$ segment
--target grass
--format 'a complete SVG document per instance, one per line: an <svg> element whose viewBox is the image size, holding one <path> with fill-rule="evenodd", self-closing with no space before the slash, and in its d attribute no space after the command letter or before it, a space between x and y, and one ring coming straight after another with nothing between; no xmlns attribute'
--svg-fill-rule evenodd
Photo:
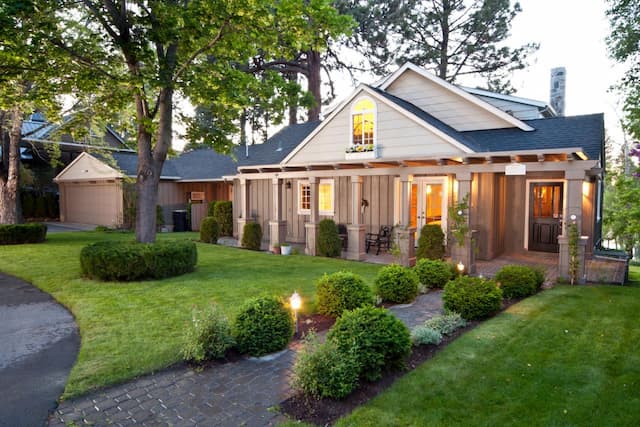
<svg viewBox="0 0 640 427"><path fill-rule="evenodd" d="M632 286L636 286L640 287L640 266L638 265L631 265L629 268L629 276L628 283Z"/></svg>
<svg viewBox="0 0 640 427"><path fill-rule="evenodd" d="M637 326L637 314L640 310L640 288L607 286L587 287L561 286L525 300L459 338L432 359L399 380L387 391L338 422L337 426L422 426L457 425L466 426L525 425L531 426L612 425L637 425L640 419L640 353L638 349L640 330ZM639 271L633 272L637 279Z"/></svg>
<svg viewBox="0 0 640 427"><path fill-rule="evenodd" d="M198 244L198 264L195 272L178 277L156 281L121 283L92 281L80 276L79 253L86 244L100 240L131 240L132 234L86 232L50 234L45 244L4 246L0 260L0 271L20 277L49 293L72 312L80 329L81 346L77 361L71 372L63 397L70 398L94 389L116 383L169 366L181 359L180 352L184 328L191 316L192 306L202 307L211 301L219 303L228 316L232 317L245 299L264 293L286 297L296 290L304 297L304 311L314 311L315 281L323 274L345 269L361 275L371 284L379 266L368 264L316 257L296 256L284 257L214 245ZM158 239L197 239L196 233L158 234Z"/></svg>

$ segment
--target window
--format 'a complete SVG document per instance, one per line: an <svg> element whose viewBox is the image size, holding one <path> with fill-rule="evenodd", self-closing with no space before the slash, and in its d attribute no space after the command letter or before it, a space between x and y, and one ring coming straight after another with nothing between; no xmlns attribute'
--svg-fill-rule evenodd
<svg viewBox="0 0 640 427"><path fill-rule="evenodd" d="M323 179L319 181L318 188L318 207L319 215L332 216L334 215L334 179ZM308 181L298 181L298 215L309 215L311 212L311 187Z"/></svg>
<svg viewBox="0 0 640 427"><path fill-rule="evenodd" d="M311 202L311 190L310 185L308 181L299 181L298 186L298 214L303 214L307 215L310 214Z"/></svg>
<svg viewBox="0 0 640 427"><path fill-rule="evenodd" d="M376 107L374 102L369 98L360 98L354 105L352 109L352 146L367 145L373 145L375 142L375 123Z"/></svg>

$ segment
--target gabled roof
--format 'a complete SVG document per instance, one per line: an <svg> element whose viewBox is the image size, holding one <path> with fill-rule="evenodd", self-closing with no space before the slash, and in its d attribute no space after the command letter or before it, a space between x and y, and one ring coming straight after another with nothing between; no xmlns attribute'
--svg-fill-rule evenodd
<svg viewBox="0 0 640 427"><path fill-rule="evenodd" d="M545 102L517 96L502 94L478 88L473 88L461 86L461 88L470 93L479 96L497 99L505 101L534 107L546 117L554 117L558 115L551 105Z"/></svg>

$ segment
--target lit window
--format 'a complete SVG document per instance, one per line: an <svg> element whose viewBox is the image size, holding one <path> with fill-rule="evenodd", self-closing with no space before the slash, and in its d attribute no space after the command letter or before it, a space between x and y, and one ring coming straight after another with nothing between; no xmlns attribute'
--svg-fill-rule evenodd
<svg viewBox="0 0 640 427"><path fill-rule="evenodd" d="M311 190L310 185L308 181L299 181L298 186L298 214L310 214L311 202Z"/></svg>
<svg viewBox="0 0 640 427"><path fill-rule="evenodd" d="M375 142L375 104L370 98L362 98L355 103L352 109L352 145L373 145Z"/></svg>
<svg viewBox="0 0 640 427"><path fill-rule="evenodd" d="M334 180L330 179L323 179L319 181L318 190L318 207L319 215L332 216L334 215ZM311 187L308 181L299 181L298 186L298 214L303 215L309 215L311 211Z"/></svg>

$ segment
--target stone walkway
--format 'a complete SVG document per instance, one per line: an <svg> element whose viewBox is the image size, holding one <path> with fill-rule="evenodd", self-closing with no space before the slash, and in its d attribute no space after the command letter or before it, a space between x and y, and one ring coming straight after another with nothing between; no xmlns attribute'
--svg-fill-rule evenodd
<svg viewBox="0 0 640 427"><path fill-rule="evenodd" d="M291 395L290 382L296 351L293 346L283 352L267 360L243 359L237 362L217 365L199 372L192 369L183 367L166 370L156 374L146 376L128 383L106 389L78 399L63 402L50 418L50 426L64 426L69 424L101 426L114 425L119 426L132 425L167 426L273 426L285 419L278 412L278 405ZM441 291L419 296L412 305L391 307L391 311L411 328L442 311Z"/></svg>

